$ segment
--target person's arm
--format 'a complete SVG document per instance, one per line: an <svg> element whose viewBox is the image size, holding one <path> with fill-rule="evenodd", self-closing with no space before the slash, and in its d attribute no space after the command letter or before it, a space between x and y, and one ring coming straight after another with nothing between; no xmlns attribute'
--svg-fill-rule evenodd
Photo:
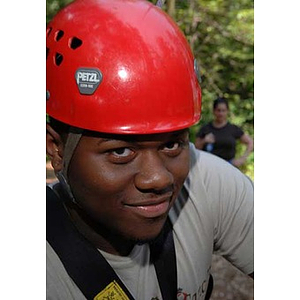
<svg viewBox="0 0 300 300"><path fill-rule="evenodd" d="M215 142L215 138L213 134L214 133L210 133L206 134L203 138L197 137L195 143L196 148L201 150L202 149L203 149L205 144L208 143L213 143Z"/></svg>
<svg viewBox="0 0 300 300"><path fill-rule="evenodd" d="M205 143L204 138L197 137L195 141L195 147L200 150L204 149L203 148Z"/></svg>
<svg viewBox="0 0 300 300"><path fill-rule="evenodd" d="M252 138L248 135L244 133L241 137L240 140L240 142L246 145L246 149L244 153L241 157L233 159L232 162L233 165L237 167L238 167L242 165L246 162L246 160L249 155L253 150L253 142Z"/></svg>

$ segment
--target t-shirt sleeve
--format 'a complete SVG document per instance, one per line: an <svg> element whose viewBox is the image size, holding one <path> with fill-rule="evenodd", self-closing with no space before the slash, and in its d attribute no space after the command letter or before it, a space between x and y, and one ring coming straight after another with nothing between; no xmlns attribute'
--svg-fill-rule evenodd
<svg viewBox="0 0 300 300"><path fill-rule="evenodd" d="M244 272L248 274L253 272L253 266L254 262L253 258L254 236L254 223L253 216L254 212L253 197L253 186L249 178L238 172L231 172L234 174L228 176L226 182L220 184L219 189L220 194L216 201L214 211L215 228L214 245L215 251L221 255Z"/></svg>
<svg viewBox="0 0 300 300"><path fill-rule="evenodd" d="M196 135L196 137L202 138L206 137L204 136L209 133L209 130L208 125L204 125L204 126L200 128L200 129Z"/></svg>
<svg viewBox="0 0 300 300"><path fill-rule="evenodd" d="M244 134L244 131L239 127L235 125L233 125L234 131L234 136L237 140L238 139Z"/></svg>
<svg viewBox="0 0 300 300"><path fill-rule="evenodd" d="M250 179L233 166L213 155L208 155L205 163L206 167L201 170L206 169L206 174L204 179L212 214L214 225L214 252L221 255L244 273L249 274L254 271L254 212L253 185Z"/></svg>

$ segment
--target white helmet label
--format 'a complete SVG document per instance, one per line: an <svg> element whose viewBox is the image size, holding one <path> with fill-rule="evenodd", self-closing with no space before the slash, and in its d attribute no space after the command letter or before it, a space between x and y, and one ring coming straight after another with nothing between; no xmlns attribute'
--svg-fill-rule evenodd
<svg viewBox="0 0 300 300"><path fill-rule="evenodd" d="M76 82L79 89L80 93L86 95L90 95L94 93L98 87L101 82L103 77L102 73L98 69L94 68L80 68L76 70L75 76Z"/></svg>

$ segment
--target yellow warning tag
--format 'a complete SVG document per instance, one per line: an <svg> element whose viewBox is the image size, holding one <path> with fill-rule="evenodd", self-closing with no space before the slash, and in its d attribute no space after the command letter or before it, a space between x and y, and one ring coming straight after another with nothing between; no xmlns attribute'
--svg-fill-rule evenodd
<svg viewBox="0 0 300 300"><path fill-rule="evenodd" d="M129 299L125 293L116 281L115 280L108 285L98 294L94 297L94 300L129 300Z"/></svg>

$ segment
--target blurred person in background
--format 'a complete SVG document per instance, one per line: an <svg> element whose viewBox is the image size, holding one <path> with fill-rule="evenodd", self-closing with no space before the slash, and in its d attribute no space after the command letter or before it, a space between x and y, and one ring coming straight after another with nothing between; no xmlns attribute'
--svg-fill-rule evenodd
<svg viewBox="0 0 300 300"><path fill-rule="evenodd" d="M202 126L196 136L195 146L200 150L204 150L220 157L237 167L241 166L245 163L248 156L253 150L253 139L239 127L229 122L228 117L229 108L228 101L224 98L216 98L213 103L213 110L214 120ZM246 149L241 157L236 157L236 142L237 140L246 145Z"/></svg>

